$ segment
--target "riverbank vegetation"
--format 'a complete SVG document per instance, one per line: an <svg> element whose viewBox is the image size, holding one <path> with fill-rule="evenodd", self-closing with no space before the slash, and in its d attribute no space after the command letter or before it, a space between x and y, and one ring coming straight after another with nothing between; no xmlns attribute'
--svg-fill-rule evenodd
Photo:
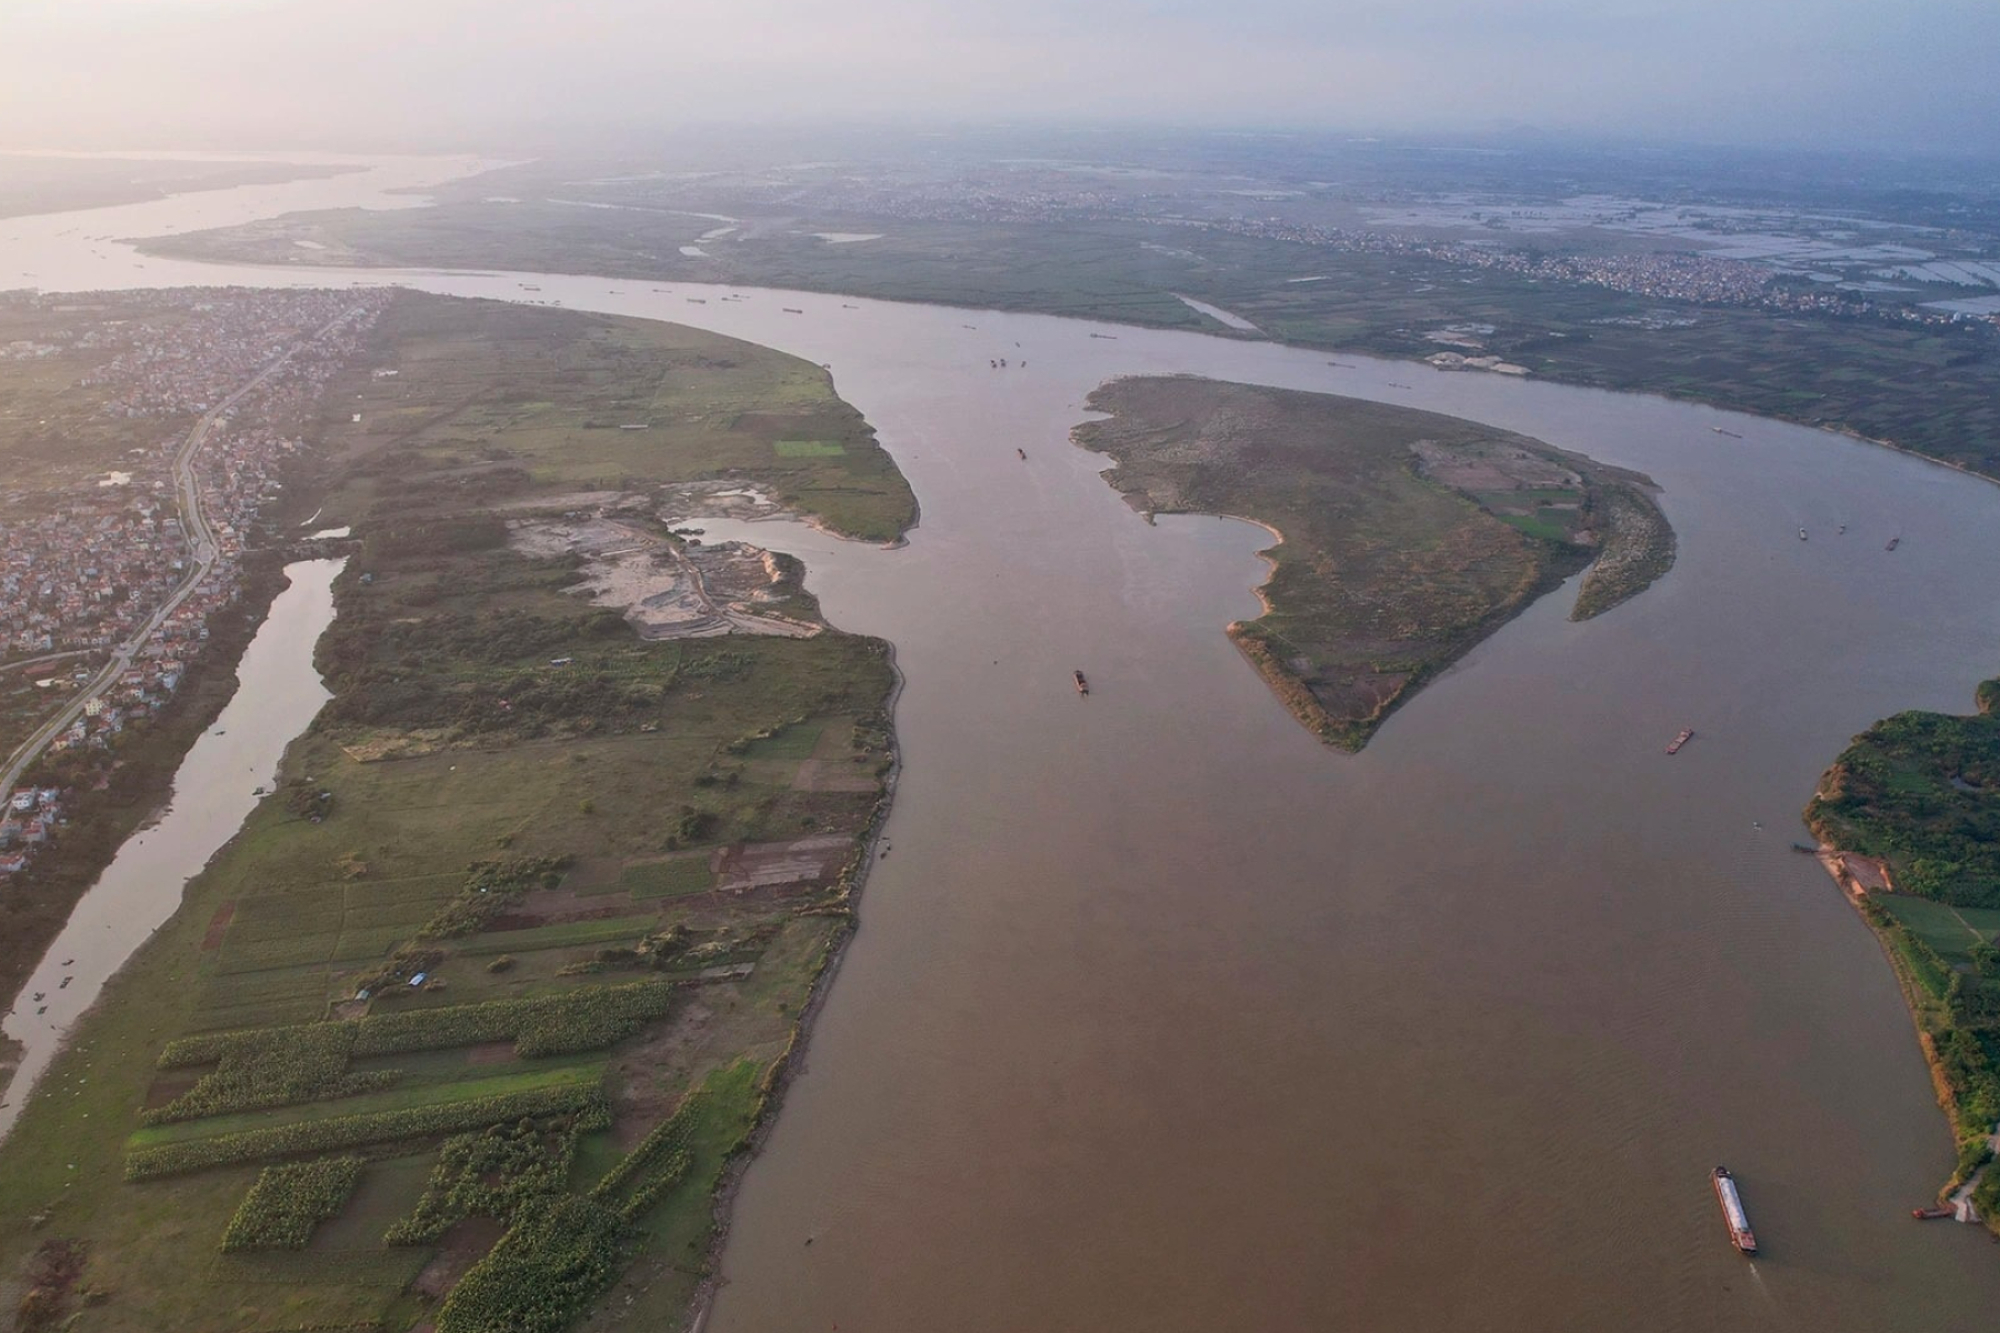
<svg viewBox="0 0 2000 1333"><path fill-rule="evenodd" d="M825 627L810 637L739 635L651 641L578 595L573 557L524 555L506 541L512 522L618 504L638 522L660 488L715 482L776 494L838 532L891 540L915 513L903 479L818 369L764 349L685 329L404 293L386 311L363 358L331 387L308 486L355 542L318 655L333 701L287 753L279 786L189 889L180 910L112 982L0 1148L0 1299L50 1324L112 1330L333 1328L548 1329L589 1322L614 1281L620 1310L677 1320L706 1270L718 1190L773 1093L816 982L840 941L893 759L885 709L893 678L885 645ZM785 452L776 441L840 438L842 451Z"/></svg>
<svg viewBox="0 0 2000 1333"><path fill-rule="evenodd" d="M1981 1171L1993 1155L1992 1139L2000 1128L2000 710L2000 679L1981 683L1973 716L1911 711L1884 720L1862 733L1827 772L1805 815L1824 845L1874 862L1891 892L1867 892L1848 876L1857 906L1882 939L1914 1014L1925 1054L1961 1149L1952 1188ZM2000 1172L1982 1172L1971 1198L1985 1220L2000 1230Z"/></svg>
<svg viewBox="0 0 2000 1333"><path fill-rule="evenodd" d="M310 213L148 241L143 248L162 255L231 262L485 268L765 286L1072 316L1246 337L1182 303L1182 294L1233 312L1273 339L1318 348L1424 360L1446 347L1499 359L1558 382L1692 400L1878 439L1993 477L2000 468L2000 337L1978 324L1914 324L1837 314L1770 310L1545 280L1497 267L1471 267L1415 252L1340 248L1150 221L977 222L841 213L747 227L727 239L694 245L711 220L666 209L583 207L546 198L494 204L463 196L434 209ZM821 232L875 235L860 245L827 243Z"/></svg>
<svg viewBox="0 0 2000 1333"><path fill-rule="evenodd" d="M1110 416L1076 428L1076 442L1118 460L1105 476L1144 511L1214 513L1249 518L1282 534L1267 554L1274 569L1260 593L1266 614L1231 627L1230 634L1296 716L1325 741L1358 750L1396 705L1558 581L1598 559L1574 614L1578 619L1603 613L1649 587L1673 562L1673 532L1639 478L1479 423L1360 400L1183 377L1114 380L1093 394L1087 406Z"/></svg>

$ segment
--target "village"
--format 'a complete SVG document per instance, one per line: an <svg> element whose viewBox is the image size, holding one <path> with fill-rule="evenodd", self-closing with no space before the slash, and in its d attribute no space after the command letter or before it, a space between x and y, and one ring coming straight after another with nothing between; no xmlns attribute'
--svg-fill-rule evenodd
<svg viewBox="0 0 2000 1333"><path fill-rule="evenodd" d="M135 294L136 318L103 321L79 333L58 350L98 361L75 385L95 402L94 414L124 423L134 445L118 469L51 490L8 493L0 519L0 670L9 667L10 776L51 766L37 761L81 750L108 760L125 731L154 717L172 698L209 637L210 620L242 595L246 556L264 534L264 516L281 489L283 467L303 446L302 429L330 377L344 364L387 297L381 293L226 291ZM60 785L15 787L0 814L0 876L19 875L59 829L71 794ZM65 765L68 772L95 773L100 764Z"/></svg>

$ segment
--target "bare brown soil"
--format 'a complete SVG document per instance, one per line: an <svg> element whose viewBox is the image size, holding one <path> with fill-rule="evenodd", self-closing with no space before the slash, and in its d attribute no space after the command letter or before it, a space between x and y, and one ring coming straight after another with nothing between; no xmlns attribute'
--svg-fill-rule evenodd
<svg viewBox="0 0 2000 1333"><path fill-rule="evenodd" d="M434 1300L443 1298L470 1267L490 1251L505 1231L505 1225L497 1219L480 1217L463 1218L446 1232L437 1255L419 1273L412 1283L412 1291Z"/></svg>
<svg viewBox="0 0 2000 1333"><path fill-rule="evenodd" d="M610 1065L609 1094L614 1110L614 1140L627 1151L670 1114L686 1087L694 1056L702 1049L715 1021L715 1011L697 987L683 992L687 996L666 1022L653 1025L642 1037L623 1046Z"/></svg>
<svg viewBox="0 0 2000 1333"><path fill-rule="evenodd" d="M222 904L216 911L210 922L200 947L205 952L214 950L220 947L229 925L233 918L236 908L235 899Z"/></svg>
<svg viewBox="0 0 2000 1333"><path fill-rule="evenodd" d="M765 887L830 883L852 853L855 842L850 834L830 834L778 843L744 844L723 849L716 862L719 890L734 891Z"/></svg>

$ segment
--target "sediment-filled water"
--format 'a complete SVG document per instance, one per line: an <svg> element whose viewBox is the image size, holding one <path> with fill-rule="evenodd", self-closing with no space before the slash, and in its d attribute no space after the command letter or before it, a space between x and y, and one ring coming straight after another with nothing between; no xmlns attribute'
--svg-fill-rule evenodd
<svg viewBox="0 0 2000 1333"><path fill-rule="evenodd" d="M1983 1231L1908 1220L1950 1170L1951 1145L1893 980L1872 938L1811 860L1787 850L1816 777L1854 731L1900 707L1962 708L2000 657L2000 488L1849 439L1688 405L1193 335L814 295L569 277L331 271L318 281L397 280L440 292L535 300L702 325L825 362L917 488L923 522L901 550L854 546L787 524L757 534L798 554L834 622L892 640L906 681L896 716L906 767L860 924L781 1116L739 1195L709 1333L1066 1329L1882 1330L1980 1327L2000 1305L2000 1257ZM1147 526L1065 439L1089 391L1111 375L1176 371L1338 392L1470 416L1653 475L1682 541L1677 569L1641 599L1586 625L1565 620L1573 585L1537 604L1402 709L1359 757L1324 749L1286 715L1221 632L1255 610L1265 533L1245 523L1185 517ZM0 282L21 267L63 286L315 280L309 273L89 258L48 219L0 222ZM1737 1173L1765 1255L1748 1263L1730 1249L1707 1175L1718 1162ZM123 210L120 235L195 224L171 202ZM1698 735L1672 759L1662 747L1684 725ZM247 190L209 208L255 211Z"/></svg>

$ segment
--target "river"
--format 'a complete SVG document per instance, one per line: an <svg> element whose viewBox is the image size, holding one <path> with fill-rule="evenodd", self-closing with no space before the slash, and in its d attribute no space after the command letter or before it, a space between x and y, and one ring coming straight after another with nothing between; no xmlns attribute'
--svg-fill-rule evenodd
<svg viewBox="0 0 2000 1333"><path fill-rule="evenodd" d="M260 798L255 793L273 785L282 753L330 698L313 663L314 646L333 617L332 583L344 560L322 559L291 563L284 569L290 584L280 592L240 660L238 689L211 727L198 738L176 772L170 803L159 818L130 837L81 900L0 1024L0 1030L23 1045L22 1059L0 1106L0 1137L11 1129L29 1089L117 968L179 907L184 886L237 831Z"/></svg>
<svg viewBox="0 0 2000 1333"><path fill-rule="evenodd" d="M906 769L855 938L768 1145L743 1182L709 1330L1326 1329L1924 1330L1981 1326L2000 1305L2000 1264L1983 1232L1908 1221L1949 1171L1952 1147L1888 966L1816 864L1787 850L1816 777L1852 732L1901 707L1963 708L2000 656L2000 488L1843 437L1683 404L1188 334L814 295L564 276L338 271L322 275L680 320L825 362L916 487L924 519L904 549L882 551L775 524L760 534L807 559L810 583L836 624L892 639L907 682L896 712ZM1403 708L1359 757L1320 747L1282 711L1221 632L1254 610L1264 532L1229 520L1139 520L1066 440L1090 390L1111 375L1173 371L1351 394L1477 418L1655 476L1682 543L1677 569L1641 599L1582 626L1564 618L1573 586L1536 604ZM53 285L314 281L314 274L148 261L143 272L97 262L49 223L12 240L0 223L0 279L25 266ZM1728 1247L1707 1176L1718 1161L1737 1172L1766 1255L1747 1264ZM196 225L169 202L130 208L116 235ZM224 212L257 206L234 190L197 197ZM1682 725L1698 738L1671 760L1661 750Z"/></svg>

